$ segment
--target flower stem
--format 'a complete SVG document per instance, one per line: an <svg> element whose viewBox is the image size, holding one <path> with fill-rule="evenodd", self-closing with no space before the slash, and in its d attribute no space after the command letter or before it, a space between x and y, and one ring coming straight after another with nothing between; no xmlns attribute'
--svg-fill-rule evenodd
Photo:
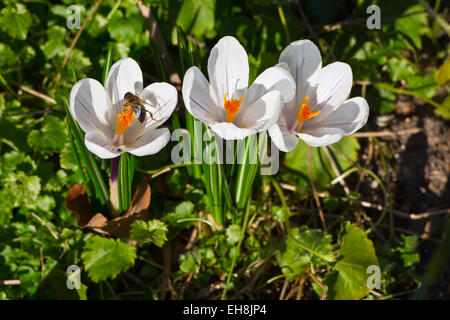
<svg viewBox="0 0 450 320"><path fill-rule="evenodd" d="M110 185L110 198L111 212L114 217L117 217L120 211L120 207L118 189L118 170L119 166L120 156L117 157L112 159L111 160L111 164Z"/></svg>

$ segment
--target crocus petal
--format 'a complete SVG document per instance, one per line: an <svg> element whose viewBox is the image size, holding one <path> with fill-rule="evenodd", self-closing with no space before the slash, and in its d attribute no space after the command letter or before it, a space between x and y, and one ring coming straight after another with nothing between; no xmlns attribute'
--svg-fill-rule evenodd
<svg viewBox="0 0 450 320"><path fill-rule="evenodd" d="M148 130L141 136L137 139L133 146L134 148L125 148L125 152L126 151L137 156L143 156L155 154L161 150L170 140L170 131L166 128L161 128L155 129Z"/></svg>
<svg viewBox="0 0 450 320"><path fill-rule="evenodd" d="M178 98L178 94L176 89L173 85L163 82L155 83L148 86L141 92L139 96L147 102L153 106L153 107L145 105L146 109L151 112L153 117L157 122L154 126L158 126L164 123L170 116L173 112L177 104Z"/></svg>
<svg viewBox="0 0 450 320"><path fill-rule="evenodd" d="M297 136L308 144L309 146L314 147L326 146L338 142L343 136L342 131L334 128L321 128L309 133L297 133Z"/></svg>
<svg viewBox="0 0 450 320"><path fill-rule="evenodd" d="M288 130L284 120L281 116L280 120L268 129L268 132L272 140L279 150L284 152L288 152L294 149L298 142L298 138L295 133Z"/></svg>
<svg viewBox="0 0 450 320"><path fill-rule="evenodd" d="M116 157L122 153L122 152L112 145L111 140L107 138L103 132L97 131L91 131L86 133L85 138L85 144L87 149L99 157L103 159L108 159Z"/></svg>
<svg viewBox="0 0 450 320"><path fill-rule="evenodd" d="M123 58L113 64L108 74L106 85L106 91L112 104L111 119L115 120L116 115L121 112L121 107L124 103L124 97L125 93L130 92L134 94L138 94L142 91L143 85L143 79L141 69L134 59L128 58Z"/></svg>
<svg viewBox="0 0 450 320"><path fill-rule="evenodd" d="M94 130L104 129L107 125L106 115L108 107L107 99L105 90L101 84L97 80L86 78L78 81L72 88L70 96L70 110L72 115L78 122L83 130L83 131L88 132Z"/></svg>
<svg viewBox="0 0 450 320"><path fill-rule="evenodd" d="M211 97L211 93L210 86L205 77L197 67L191 67L186 73L183 80L182 92L185 105L188 110L194 117L207 124L214 123L225 117L225 113L224 109L218 107Z"/></svg>
<svg viewBox="0 0 450 320"><path fill-rule="evenodd" d="M322 63L321 55L319 50L315 44L309 40L298 40L290 44L284 49L280 55L279 62L283 62L287 64L296 84L296 105L299 106L306 94L307 90L310 86L308 81L317 71L321 69Z"/></svg>
<svg viewBox="0 0 450 320"><path fill-rule="evenodd" d="M308 89L306 95L310 97L307 104L313 107L313 111L321 111L319 115L311 119L311 123L319 122L323 120L345 101L350 93L352 85L352 70L348 64L340 62L334 62L317 71L310 80L310 84L315 89Z"/></svg>
<svg viewBox="0 0 450 320"><path fill-rule="evenodd" d="M210 127L218 136L225 140L239 140L243 139L248 136L257 132L252 128L241 128L232 123L222 122L217 122L219 123L211 124Z"/></svg>
<svg viewBox="0 0 450 320"><path fill-rule="evenodd" d="M361 128L367 121L369 113L369 107L366 100L360 97L356 97L346 101L341 105L323 121L312 125L306 121L303 129L306 134L310 130L314 130L314 128L333 128L340 129L344 135L348 135L352 134Z"/></svg>
<svg viewBox="0 0 450 320"><path fill-rule="evenodd" d="M239 127L253 129L256 133L267 129L277 122L283 108L283 100L279 91L274 90L268 92L250 105L244 106L244 112L233 122Z"/></svg>
<svg viewBox="0 0 450 320"><path fill-rule="evenodd" d="M244 99L241 106L251 105L269 91L275 90L279 91L284 102L290 101L294 97L295 91L295 83L292 77L288 71L280 65L280 66L271 67L267 69L258 76L253 83L248 89Z"/></svg>
<svg viewBox="0 0 450 320"><path fill-rule="evenodd" d="M219 40L219 42L212 48L208 61L208 73L210 82L215 94L214 97L216 104L223 105L223 100L226 93L231 97L236 98L235 93L237 91L247 88L248 84L249 70L248 57L246 52L242 45L234 37L226 36Z"/></svg>

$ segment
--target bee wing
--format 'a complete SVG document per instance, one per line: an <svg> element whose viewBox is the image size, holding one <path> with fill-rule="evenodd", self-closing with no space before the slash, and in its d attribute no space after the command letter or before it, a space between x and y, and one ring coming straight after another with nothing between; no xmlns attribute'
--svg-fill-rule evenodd
<svg viewBox="0 0 450 320"><path fill-rule="evenodd" d="M141 100L141 102L143 105L147 105L153 108L156 108L156 106L151 104L152 103L149 103L143 100Z"/></svg>

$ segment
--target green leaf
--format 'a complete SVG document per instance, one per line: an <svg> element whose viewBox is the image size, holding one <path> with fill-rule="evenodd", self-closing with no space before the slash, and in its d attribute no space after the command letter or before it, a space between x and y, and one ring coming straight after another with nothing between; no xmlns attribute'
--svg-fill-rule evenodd
<svg viewBox="0 0 450 320"><path fill-rule="evenodd" d="M27 176L23 171L17 171L7 176L3 181L4 188L0 191L6 193L12 201L13 207L18 207L24 204L29 204L35 202L37 199L41 189L40 181L41 181L40 177L36 176Z"/></svg>
<svg viewBox="0 0 450 320"><path fill-rule="evenodd" d="M46 31L48 39L47 41L41 48L45 55L47 59L51 59L57 55L64 55L66 51L66 47L64 43L64 40L67 30L66 28L56 25L54 25Z"/></svg>
<svg viewBox="0 0 450 320"><path fill-rule="evenodd" d="M187 34L191 34L195 36L200 36L204 34L208 31L213 30L215 23L215 0L185 0L182 4L181 8L176 21L177 25L181 27Z"/></svg>
<svg viewBox="0 0 450 320"><path fill-rule="evenodd" d="M63 170L58 170L55 175L52 176L47 182L44 187L44 190L49 191L59 191L66 185L67 179L67 175L65 171Z"/></svg>
<svg viewBox="0 0 450 320"><path fill-rule="evenodd" d="M192 252L189 252L185 255L181 255L180 258L180 271L182 271L184 273L190 273L195 272L195 271L197 268L197 262Z"/></svg>
<svg viewBox="0 0 450 320"><path fill-rule="evenodd" d="M312 176L315 184L318 189L323 189L327 188L330 182L335 176L332 170L330 162L321 148L312 148L311 153L311 162ZM304 177L304 181L308 181L309 174L307 157L308 151L308 145L300 139L295 149L286 154L286 165L290 168L299 172ZM352 161L356 161L357 157L357 152L360 147L356 138L350 137L343 137L340 141L332 146L345 155ZM351 165L341 157L337 156L336 155L335 160L343 173Z"/></svg>
<svg viewBox="0 0 450 320"><path fill-rule="evenodd" d="M445 60L445 61L436 71L434 75L435 77L435 79L438 85L442 87L443 86L447 83L450 82L450 58L449 58Z"/></svg>
<svg viewBox="0 0 450 320"><path fill-rule="evenodd" d="M70 142L67 142L64 146L60 154L60 164L62 169L75 171L78 169L78 165L74 154L71 147Z"/></svg>
<svg viewBox="0 0 450 320"><path fill-rule="evenodd" d="M167 239L166 235L168 230L166 225L161 221L155 219L147 222L140 220L135 221L132 226L130 233L130 237L138 242L139 245L143 245L153 243L161 248Z"/></svg>
<svg viewBox="0 0 450 320"><path fill-rule="evenodd" d="M0 159L0 177L5 177L11 173L19 167L22 168L26 164L30 165L33 169L36 165L29 155L27 155L24 153L13 150L13 151L4 154Z"/></svg>
<svg viewBox="0 0 450 320"><path fill-rule="evenodd" d="M21 40L25 40L27 36L27 33L32 21L31 16L27 9L23 4L18 3L14 6L10 6L3 8L0 12L0 28L11 36L11 37L16 38Z"/></svg>
<svg viewBox="0 0 450 320"><path fill-rule="evenodd" d="M241 229L239 225L230 225L226 230L226 237L227 243L231 245L234 244L238 242L240 238Z"/></svg>
<svg viewBox="0 0 450 320"><path fill-rule="evenodd" d="M435 111L436 114L441 116L446 119L450 119L450 95L448 96L447 96L440 106L441 106L440 108L436 108Z"/></svg>
<svg viewBox="0 0 450 320"><path fill-rule="evenodd" d="M367 295L369 290L366 284L368 276L367 268L372 265L379 265L378 261L372 241L368 239L365 231L348 222L339 238L338 261L335 266L335 271L327 275L325 282L328 288L327 293L327 299L340 300L355 300L360 299Z"/></svg>
<svg viewBox="0 0 450 320"><path fill-rule="evenodd" d="M400 254L402 260L405 267L409 267L412 266L417 263L420 262L420 256L417 252L417 243L418 237L416 236L406 236L402 234L401 237L401 242L400 246L396 249Z"/></svg>
<svg viewBox="0 0 450 320"><path fill-rule="evenodd" d="M83 251L81 257L84 263L86 271L87 271L91 279L95 282L103 281L109 278L114 279L119 273L128 269L133 266L136 258L135 248L131 245L122 242L118 239L116 240L95 235L87 240Z"/></svg>
<svg viewBox="0 0 450 320"><path fill-rule="evenodd" d="M291 229L291 233L281 243L282 249L280 249L276 256L277 262L287 279L292 279L304 273L309 265L320 266L326 263L334 260L334 255L332 251L331 240L331 235L325 234L322 230L316 229L311 229L306 226L302 226L300 229L296 228Z"/></svg>
<svg viewBox="0 0 450 320"><path fill-rule="evenodd" d="M421 36L429 31L427 20L427 14L425 11L424 13L411 15L395 21L395 29L407 35L419 49L422 49L422 45ZM410 7L402 13L405 15L426 10L421 4L417 4Z"/></svg>
<svg viewBox="0 0 450 320"><path fill-rule="evenodd" d="M36 149L44 153L51 153L60 151L64 146L68 140L67 128L64 122L58 118L54 116L46 116L41 130L32 130L28 136L28 142L31 147Z"/></svg>
<svg viewBox="0 0 450 320"><path fill-rule="evenodd" d="M188 221L179 223L178 221L180 220L193 218L194 217L193 213L194 209L195 208L193 203L189 201L183 201L175 207L173 211L170 212L166 215L165 220L169 225L172 225L182 227L188 227L193 224L193 221Z"/></svg>
<svg viewBox="0 0 450 320"><path fill-rule="evenodd" d="M5 69L16 67L19 62L18 56L17 56L9 46L3 43L0 43L0 68L2 68L2 70L7 70ZM0 114L1 116L1 111Z"/></svg>

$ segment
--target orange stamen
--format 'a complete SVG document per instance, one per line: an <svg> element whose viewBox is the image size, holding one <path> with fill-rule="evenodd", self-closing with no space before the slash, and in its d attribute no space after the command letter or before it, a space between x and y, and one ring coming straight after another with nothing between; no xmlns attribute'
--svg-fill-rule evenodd
<svg viewBox="0 0 450 320"><path fill-rule="evenodd" d="M117 120L116 121L116 125L115 134L120 136L121 135L125 134L126 131L129 126L131 126L131 121L135 119L135 117L134 112L130 109L126 109L124 108L122 113L118 114Z"/></svg>
<svg viewBox="0 0 450 320"><path fill-rule="evenodd" d="M302 102L301 104L298 112L296 118L298 122L302 122L308 119L310 119L316 116L320 113L320 110L315 112L311 112L311 106L306 105L306 102L309 98L309 96L306 96Z"/></svg>
<svg viewBox="0 0 450 320"><path fill-rule="evenodd" d="M239 111L241 102L242 102L243 98L242 96L240 99L235 99L227 100L228 92L224 97L224 106L226 113L226 122L232 122L235 120L236 116Z"/></svg>

